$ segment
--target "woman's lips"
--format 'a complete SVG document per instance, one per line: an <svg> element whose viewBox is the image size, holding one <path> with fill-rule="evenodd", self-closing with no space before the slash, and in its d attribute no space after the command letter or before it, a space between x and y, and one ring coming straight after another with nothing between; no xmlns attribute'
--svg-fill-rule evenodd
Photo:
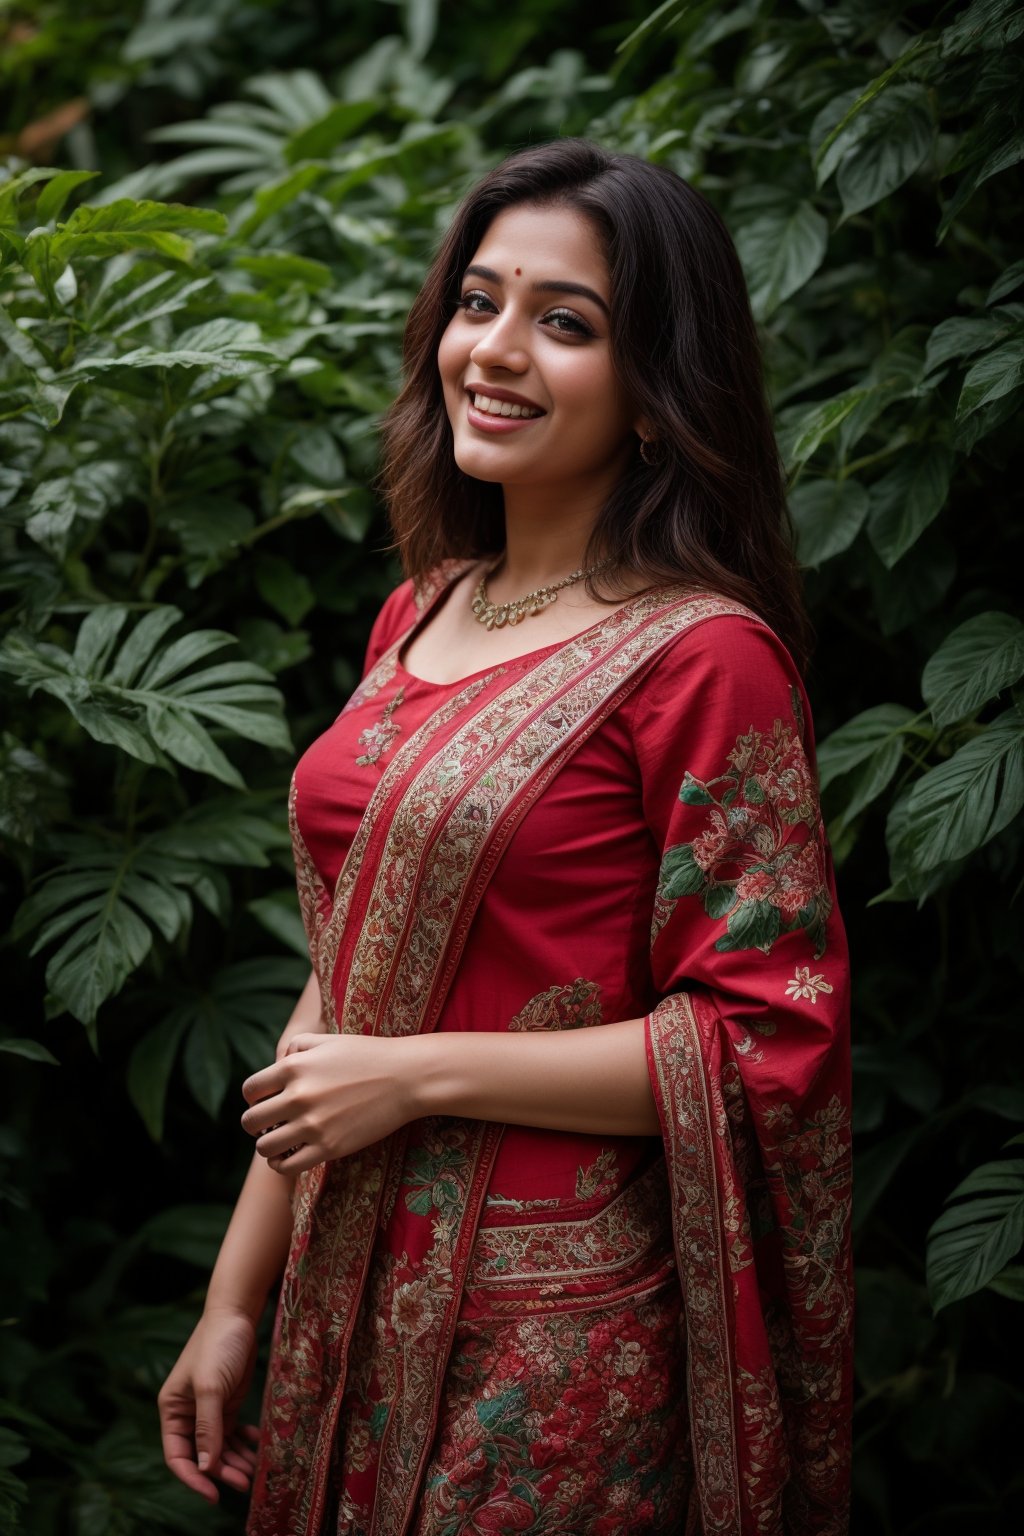
<svg viewBox="0 0 1024 1536"><path fill-rule="evenodd" d="M543 415L532 417L510 417L500 416L478 410L474 405L472 399L468 397L467 418L470 425L479 430L489 433L508 433L529 427L544 419Z"/></svg>

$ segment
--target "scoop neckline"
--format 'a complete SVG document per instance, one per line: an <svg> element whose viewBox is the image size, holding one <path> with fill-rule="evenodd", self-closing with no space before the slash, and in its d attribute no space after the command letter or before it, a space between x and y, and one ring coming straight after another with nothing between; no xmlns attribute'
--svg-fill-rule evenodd
<svg viewBox="0 0 1024 1536"><path fill-rule="evenodd" d="M401 641L395 656L395 667L410 681L429 688L448 689L460 687L489 673L518 666L554 651L574 641L582 640L602 627L612 618L628 609L655 589L647 588L579 632L503 661L498 661L457 679L447 682L437 682L422 678L410 672L401 659L402 652L406 650L428 621L450 596L453 589L468 571L468 567L456 574L434 597L412 627Z"/></svg>

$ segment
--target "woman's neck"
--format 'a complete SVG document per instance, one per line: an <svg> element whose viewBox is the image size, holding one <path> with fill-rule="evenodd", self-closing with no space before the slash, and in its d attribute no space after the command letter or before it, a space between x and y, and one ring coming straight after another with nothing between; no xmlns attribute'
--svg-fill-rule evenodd
<svg viewBox="0 0 1024 1536"><path fill-rule="evenodd" d="M506 488L504 495L506 540L504 557L492 583L504 596L519 595L566 577L582 566L601 502L592 496L571 498L562 487L555 495L539 489L518 486Z"/></svg>

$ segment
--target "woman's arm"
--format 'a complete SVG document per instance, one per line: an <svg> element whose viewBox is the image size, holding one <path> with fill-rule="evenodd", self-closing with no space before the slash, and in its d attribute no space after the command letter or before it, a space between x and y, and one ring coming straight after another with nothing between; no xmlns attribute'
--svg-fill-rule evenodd
<svg viewBox="0 0 1024 1536"><path fill-rule="evenodd" d="M567 1131L612 1135L659 1135L660 1128L647 1067L643 1017L592 1028L508 1034L442 1033L405 1040L415 1116L445 1114Z"/></svg>
<svg viewBox="0 0 1024 1536"><path fill-rule="evenodd" d="M211 1275L202 1315L158 1397L165 1460L178 1479L212 1503L219 1497L215 1479L247 1492L254 1466L253 1427L238 1425L238 1414L252 1376L256 1349L256 1330L270 1291L284 1267L292 1227L291 1179L278 1177L261 1158L254 1156ZM317 981L311 974L277 1046L282 1056L297 1033L310 1040L323 1027Z"/></svg>
<svg viewBox="0 0 1024 1536"><path fill-rule="evenodd" d="M361 1036L295 1035L284 1058L245 1082L243 1092L251 1107L242 1115L243 1128L258 1138L257 1151L276 1172L289 1175L329 1159L350 1155L422 1115L445 1114L570 1131L612 1135L656 1135L661 1134L647 1067L643 1017L581 1030L516 1034L454 1032L399 1039Z"/></svg>
<svg viewBox="0 0 1024 1536"><path fill-rule="evenodd" d="M259 1157L254 1156L220 1249L207 1291L206 1308L231 1308L245 1312L256 1321L261 1317L270 1289L279 1277L285 1263L292 1225L291 1199L292 1181L283 1184ZM295 1035L323 1033L319 985L312 970L277 1046L277 1060L284 1058Z"/></svg>

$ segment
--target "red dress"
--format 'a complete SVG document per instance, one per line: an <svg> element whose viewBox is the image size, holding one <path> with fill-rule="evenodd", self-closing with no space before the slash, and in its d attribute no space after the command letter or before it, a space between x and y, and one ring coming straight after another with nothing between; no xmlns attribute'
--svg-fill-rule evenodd
<svg viewBox="0 0 1024 1536"><path fill-rule="evenodd" d="M393 592L374 625L363 681L336 721L297 764L291 802L299 891L329 1028L363 1031L574 1029L644 1015L661 1138L593 1136L438 1117L418 1121L375 1147L302 1176L267 1388L263 1444L249 1527L252 1536L452 1536L465 1532L557 1531L606 1536L663 1532L840 1532L845 1526L849 1391L847 954L816 797L806 694L785 648L760 619L725 599L669 589L634 600L578 636L442 686L410 676L401 659L413 631L444 599L457 570L417 602L411 582Z"/></svg>

